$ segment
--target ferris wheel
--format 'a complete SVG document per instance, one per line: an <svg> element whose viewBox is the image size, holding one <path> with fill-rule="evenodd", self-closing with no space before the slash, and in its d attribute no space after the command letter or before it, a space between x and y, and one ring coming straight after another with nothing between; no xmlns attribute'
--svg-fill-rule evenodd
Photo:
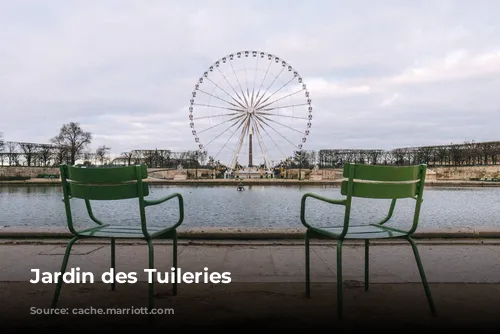
<svg viewBox="0 0 500 334"><path fill-rule="evenodd" d="M259 51L240 51L223 57L212 64L197 81L192 92L189 109L189 119L191 131L200 152L226 165L229 170L244 167L264 166L268 171L298 151L302 150L310 131L312 118L311 97L301 76L289 63L275 55Z"/></svg>

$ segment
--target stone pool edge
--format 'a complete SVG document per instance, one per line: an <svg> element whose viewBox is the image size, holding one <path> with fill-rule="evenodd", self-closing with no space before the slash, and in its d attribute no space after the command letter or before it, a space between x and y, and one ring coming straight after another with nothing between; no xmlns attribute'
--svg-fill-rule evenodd
<svg viewBox="0 0 500 334"><path fill-rule="evenodd" d="M343 179L307 180L285 179L243 179L244 185L266 186L264 185L275 186L279 185L294 186L302 185L307 186L318 185L339 187ZM156 179L148 178L147 181L151 185L192 186L234 186L240 181L236 179L220 179L186 180L178 180ZM424 185L431 187L500 187L500 182L482 181L456 180L427 180ZM59 179L30 179L28 180L16 180L10 181L0 180L0 185L47 185L58 186L61 184Z"/></svg>
<svg viewBox="0 0 500 334"><path fill-rule="evenodd" d="M181 226L178 230L179 239L228 240L297 239L304 239L305 228L235 228L213 227L183 228ZM461 228L428 228L417 231L413 235L415 239L448 239L465 238L469 239L500 238L500 228L488 227L463 227ZM67 228L63 227L22 227L0 226L0 239L4 239L19 238L23 239L32 238L67 238L71 236Z"/></svg>

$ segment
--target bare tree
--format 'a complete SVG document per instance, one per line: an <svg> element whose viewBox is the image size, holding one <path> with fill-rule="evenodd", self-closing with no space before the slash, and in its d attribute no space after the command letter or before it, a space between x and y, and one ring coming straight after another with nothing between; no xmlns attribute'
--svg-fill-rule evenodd
<svg viewBox="0 0 500 334"><path fill-rule="evenodd" d="M135 164L139 164L143 163L144 159L144 157L142 151L143 150L134 150L130 153L132 153L132 159L133 159Z"/></svg>
<svg viewBox="0 0 500 334"><path fill-rule="evenodd" d="M106 145L102 145L98 147L95 154L96 156L96 160L98 160L99 161L101 165L103 165L105 160L107 160L107 155L110 149L111 148L106 146Z"/></svg>
<svg viewBox="0 0 500 334"><path fill-rule="evenodd" d="M26 161L26 164L28 167L32 165L32 162L35 157L36 152L37 154L38 145L33 143L19 143L20 148L23 152L24 157Z"/></svg>
<svg viewBox="0 0 500 334"><path fill-rule="evenodd" d="M42 164L43 166L47 166L49 162L52 158L54 153L54 148L52 147L53 146L41 144L43 145L40 145L40 149L38 151L39 160Z"/></svg>
<svg viewBox="0 0 500 334"><path fill-rule="evenodd" d="M122 154L122 158L127 161L127 165L130 166L134 155L132 152L123 152Z"/></svg>
<svg viewBox="0 0 500 334"><path fill-rule="evenodd" d="M61 164L64 162L68 161L68 148L65 146L56 145L54 155L55 160L55 164Z"/></svg>
<svg viewBox="0 0 500 334"><path fill-rule="evenodd" d="M5 144L3 134L3 132L0 132L0 152L4 152L3 151Z"/></svg>
<svg viewBox="0 0 500 334"><path fill-rule="evenodd" d="M4 160L4 154L3 152L5 145L3 134L4 133L0 132L0 158L1 166L3 166Z"/></svg>
<svg viewBox="0 0 500 334"><path fill-rule="evenodd" d="M16 165L18 164L19 160L19 158L17 150L17 143L15 142L7 142L7 153L9 166Z"/></svg>
<svg viewBox="0 0 500 334"><path fill-rule="evenodd" d="M58 146L67 148L69 155L70 164L73 165L86 146L91 143L92 137L91 132L84 132L81 128L79 123L71 122L68 124L66 124L61 127L60 132L57 136L52 138L51 141Z"/></svg>
<svg viewBox="0 0 500 334"><path fill-rule="evenodd" d="M208 155L206 151L202 151L204 152L197 152L198 162L199 160L200 165L205 165L207 161Z"/></svg>
<svg viewBox="0 0 500 334"><path fill-rule="evenodd" d="M83 164L85 166L91 166L94 155L92 152L91 152L86 151L82 153L83 161L84 159Z"/></svg>

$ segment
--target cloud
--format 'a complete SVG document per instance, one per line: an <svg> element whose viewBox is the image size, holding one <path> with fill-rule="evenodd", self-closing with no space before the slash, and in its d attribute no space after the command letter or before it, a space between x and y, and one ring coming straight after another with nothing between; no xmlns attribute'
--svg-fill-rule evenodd
<svg viewBox="0 0 500 334"><path fill-rule="evenodd" d="M240 50L265 51L278 56L297 71L309 90L313 108L311 125L305 148L312 149L335 147L375 147L388 148L405 145L440 144L465 140L498 140L500 75L500 25L496 16L500 5L492 2L422 1L411 3L380 1L375 7L370 1L353 1L348 4L332 1L289 2L281 1L138 1L60 1L1 2L0 7L0 128L6 140L48 142L65 122L77 121L94 136L91 150L105 143L114 153L141 148L165 148L175 150L191 150L197 148L188 117L189 100L197 82L216 60ZM302 124L299 130L286 133L292 142L300 142L306 127ZM294 115L308 116L307 108L294 108ZM253 70L252 64L246 63L240 70ZM267 71L262 62L259 74ZM274 95L282 97L286 89Z"/></svg>
<svg viewBox="0 0 500 334"><path fill-rule="evenodd" d="M381 102L380 106L384 107L388 107L391 106L399 99L400 95L398 93L394 93L390 98L385 99Z"/></svg>
<svg viewBox="0 0 500 334"><path fill-rule="evenodd" d="M500 51L493 50L493 51L468 56L466 50L457 50L451 52L441 59L433 59L427 62L426 66L411 67L406 69L400 74L388 79L390 84L400 85L409 84L420 84L432 82L441 82L459 80L472 79L476 77L483 77L496 76L500 75Z"/></svg>
<svg viewBox="0 0 500 334"><path fill-rule="evenodd" d="M326 80L323 78L308 78L307 83L309 90L314 93L315 98L334 97L345 97L354 96L362 94L369 94L371 90L370 86L361 84L353 86L347 85L340 83Z"/></svg>

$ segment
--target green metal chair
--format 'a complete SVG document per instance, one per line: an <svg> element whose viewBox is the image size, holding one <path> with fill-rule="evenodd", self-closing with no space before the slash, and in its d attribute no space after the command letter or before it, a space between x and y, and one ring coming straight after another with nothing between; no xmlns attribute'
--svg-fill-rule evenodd
<svg viewBox="0 0 500 334"><path fill-rule="evenodd" d="M436 316L436 311L417 247L411 236L417 229L424 187L426 171L426 165L404 166L383 166L346 163L343 170L343 177L348 179L341 182L341 194L346 197L342 199L331 199L311 193L304 194L301 201L301 210L300 215L302 224L307 228L305 235L306 277L306 296L310 298L310 239L316 237L325 237L337 240L337 313L338 319L342 319L343 314L342 275L342 247L344 240L365 240L365 266L364 289L368 292L369 284L369 241L375 239L383 239L402 238L407 240L411 245L417 264L431 312ZM376 199L391 199L389 211L386 217L378 223L364 225L350 226L351 201L353 197ZM305 219L306 199L310 197L331 204L341 205L345 207L343 225L332 227L318 227L308 224ZM407 231L383 225L392 218L397 199L412 198L416 200L412 227Z"/></svg>
<svg viewBox="0 0 500 334"><path fill-rule="evenodd" d="M65 272L73 244L79 239L100 238L111 239L111 268L115 269L115 239L143 239L148 243L149 257L149 268L154 269L154 256L153 239L173 239L173 267L177 268L177 236L176 229L184 220L184 208L183 197L177 192L161 199L149 200L144 198L149 195L149 185L142 180L146 178L148 174L146 165L103 168L83 168L65 165L61 165L60 169L65 208L68 228L73 235L66 248L60 272ZM137 198L140 217L140 226L116 226L104 223L94 216L91 205L90 200L101 201L105 200L110 201ZM163 228L148 228L146 222L146 207L163 203L177 196L179 205L179 219L174 225ZM87 211L90 218L97 226L78 231L74 227L70 202L74 198L81 199L85 201ZM58 280L52 303L52 308L56 307L62 285L62 280ZM154 303L154 283L149 283L149 299L148 308L152 310ZM173 294L177 295L177 282L173 282ZM115 283L111 283L111 289L115 291Z"/></svg>

